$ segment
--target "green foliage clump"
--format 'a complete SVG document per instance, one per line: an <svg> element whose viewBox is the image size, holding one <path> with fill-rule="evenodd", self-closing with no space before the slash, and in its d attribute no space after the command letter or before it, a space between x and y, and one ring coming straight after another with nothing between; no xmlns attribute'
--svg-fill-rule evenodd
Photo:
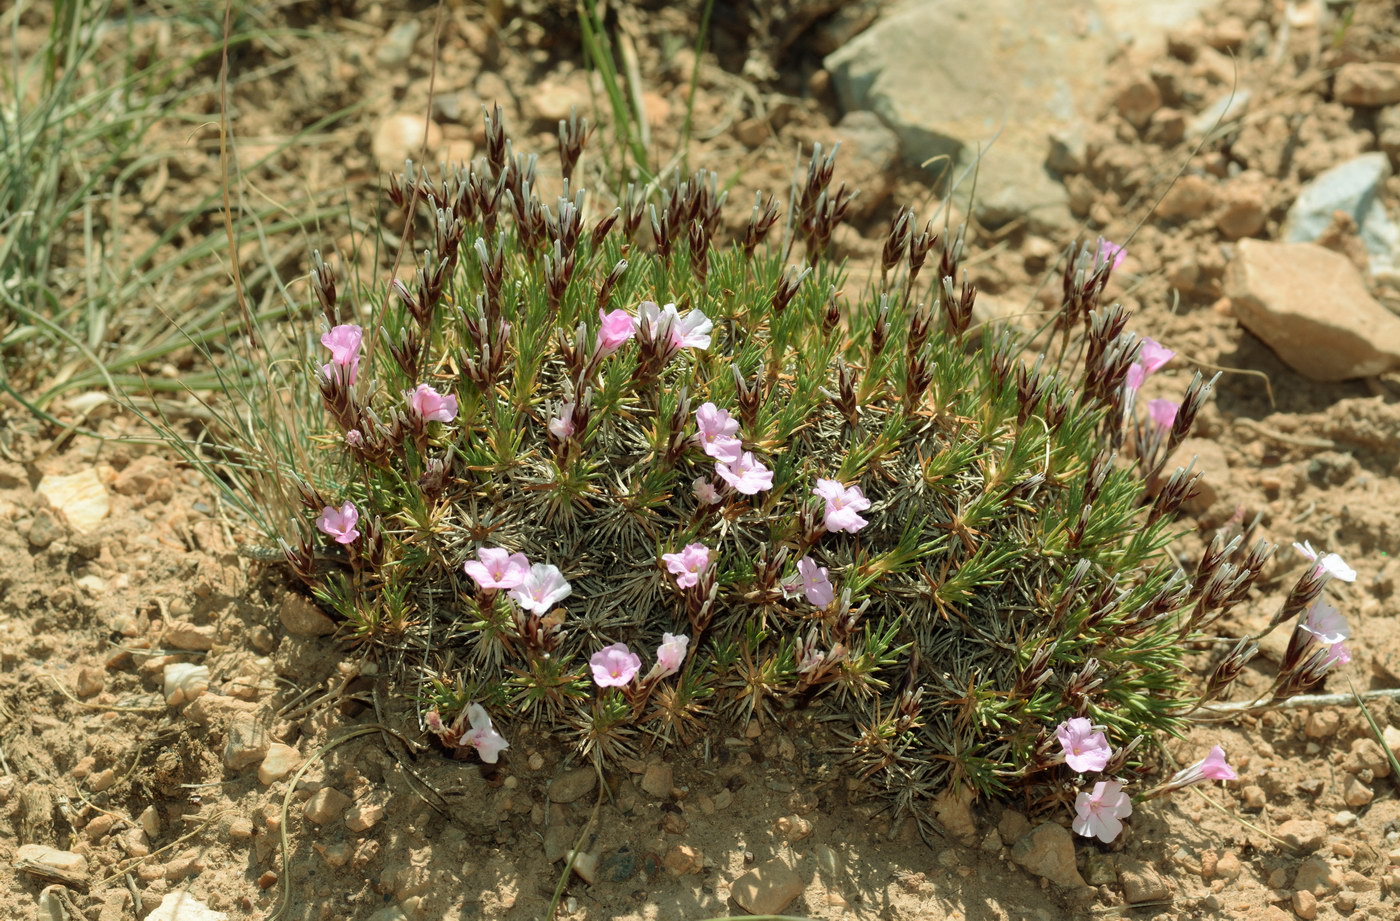
<svg viewBox="0 0 1400 921"><path fill-rule="evenodd" d="M587 132L561 125L564 194L546 203L532 158L512 155L497 114L488 118L487 154L472 166L396 177L388 194L424 250L414 284L395 283L356 350L315 371L329 422L313 462L298 472L306 507L302 540L286 557L353 638L397 672L445 740L466 747L465 731L442 728L477 703L507 740L524 723L560 732L600 764L654 745L691 742L722 724L807 709L833 728L857 774L875 779L908 806L952 783L1047 805L1072 789L1052 733L1057 722L1081 715L1104 727L1118 756L1107 771L1131 778L1162 733L1171 733L1202 696L1184 658L1191 641L1246 591L1258 568L1214 560L1206 576L1228 571L1225 587L1187 578L1166 553L1173 511L1191 489L1189 475L1159 476L1163 458L1185 435L1208 388L1198 380L1171 426L1136 423L1126 375L1138 347L1121 308L1099 306L1112 261L1088 250L1069 253L1049 354L1025 363L1022 342L1006 328L975 328L961 235L897 212L873 280L857 289L827 251L851 195L833 184L834 157L815 152L789 215L762 199L733 242L721 242L723 193L704 171L646 197L635 191L595 222L568 180ZM483 548L504 548L561 570L571 594L546 610L525 610L505 592L484 590L462 568ZM696 438L696 411L707 402L734 415L745 450L771 474L771 485L748 494L728 488ZM707 345L668 346L669 320L643 320L615 351L599 344L603 315L644 313L674 303L678 318L711 322ZM818 479L860 488L871 503L860 531L827 531ZM641 655L642 673L623 689L596 686L588 660L615 642ZM330 269L318 263L313 279L327 328L353 325ZM822 608L794 586L804 557L827 569L836 599ZM647 675L665 633L689 636L688 655L675 675ZM684 589L662 559L698 543L712 562ZM350 502L358 515L351 540L333 543L311 521ZM456 406L431 422L410 396L424 384ZM697 495L697 479L720 491L717 503Z"/></svg>

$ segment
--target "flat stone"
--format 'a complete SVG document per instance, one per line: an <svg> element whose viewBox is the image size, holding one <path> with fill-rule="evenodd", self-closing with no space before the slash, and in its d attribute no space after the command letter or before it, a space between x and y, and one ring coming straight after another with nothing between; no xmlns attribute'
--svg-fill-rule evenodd
<svg viewBox="0 0 1400 921"><path fill-rule="evenodd" d="M288 592L283 597L279 605L278 614L280 622L290 635L311 637L330 635L336 632L336 624L312 602L304 596L294 592Z"/></svg>
<svg viewBox="0 0 1400 921"><path fill-rule="evenodd" d="M1371 297L1355 267L1342 255L1309 243L1274 243L1251 239L1240 240L1226 274L1226 291L1238 320L1298 372L1314 380L1334 381L1373 376L1400 367L1400 320Z"/></svg>
<svg viewBox="0 0 1400 921"><path fill-rule="evenodd" d="M755 867L735 880L731 887L731 896L742 908L755 915L779 914L804 891L806 885L796 871L778 857Z"/></svg>
<svg viewBox="0 0 1400 921"><path fill-rule="evenodd" d="M844 111L872 110L897 135L906 162L959 182L955 197L964 210L972 184L968 167L981 155L974 207L983 223L1003 224L1024 216L1033 226L1055 230L1072 226L1066 189L1045 166L1051 150L1050 136L1082 120L1087 104L1101 93L1102 67L1114 45L1096 7L1080 7L1079 29L1066 17L1050 14L1033 0L911 0L890 7L873 26L824 59ZM930 54L930 36L937 36L939 53Z"/></svg>
<svg viewBox="0 0 1400 921"><path fill-rule="evenodd" d="M214 627L209 625L195 625L187 622L177 621L170 624L167 628L162 641L163 645L171 649L199 651L208 651L214 647L216 638Z"/></svg>
<svg viewBox="0 0 1400 921"><path fill-rule="evenodd" d="M1168 887L1158 872L1148 864L1139 860L1123 860L1118 866L1118 880L1123 889L1125 900L1128 904L1138 904L1165 900L1169 894Z"/></svg>
<svg viewBox="0 0 1400 921"><path fill-rule="evenodd" d="M1316 896L1327 895L1340 889L1342 885L1342 875L1326 859L1319 856L1313 856L1303 861L1299 866L1293 884L1295 890L1307 891Z"/></svg>
<svg viewBox="0 0 1400 921"><path fill-rule="evenodd" d="M1352 62L1341 65L1334 78L1334 93L1337 99L1345 104L1362 107L1378 107L1400 102L1400 63L1386 62Z"/></svg>
<svg viewBox="0 0 1400 921"><path fill-rule="evenodd" d="M548 797L551 802L565 804L574 802L589 793L597 786L597 773L590 767L581 767L562 774L550 783L548 789Z"/></svg>
<svg viewBox="0 0 1400 921"><path fill-rule="evenodd" d="M301 757L295 748L282 743L273 742L267 749L258 771L258 780L265 785L269 785L295 771L301 764Z"/></svg>
<svg viewBox="0 0 1400 921"><path fill-rule="evenodd" d="M1400 229L1387 212L1380 198L1381 189L1390 172L1389 158L1382 152L1369 152L1353 158L1324 171L1305 185L1290 208L1282 230L1284 242L1313 242L1322 238L1332 224L1335 212L1342 211L1355 222L1358 235L1367 252L1372 273L1394 271L1400 258Z"/></svg>
<svg viewBox="0 0 1400 921"><path fill-rule="evenodd" d="M702 873L704 866L703 857L697 849L688 845L676 845L668 850L662 861L662 865L669 874L676 877Z"/></svg>
<svg viewBox="0 0 1400 921"><path fill-rule="evenodd" d="M668 764L649 764L640 782L641 789L654 797L663 798L669 797L674 784L673 767Z"/></svg>
<svg viewBox="0 0 1400 921"><path fill-rule="evenodd" d="M215 911L184 889L166 893L159 905L146 916L146 921L228 921L228 914L221 911Z"/></svg>
<svg viewBox="0 0 1400 921"><path fill-rule="evenodd" d="M63 513L70 527L79 533L93 531L110 512L110 501L106 489L94 468L89 468L78 473L66 476L44 476L37 485L37 492L47 500L51 506Z"/></svg>
<svg viewBox="0 0 1400 921"><path fill-rule="evenodd" d="M1011 859L1028 871L1064 888L1080 888L1087 885L1080 874L1076 865L1073 838L1069 830L1057 824L1047 822L1035 827L1014 844L1011 851Z"/></svg>
<svg viewBox="0 0 1400 921"><path fill-rule="evenodd" d="M362 833L374 827L383 819L387 811L385 805L378 801L366 801L354 804L345 814L344 822L346 829L354 833Z"/></svg>
<svg viewBox="0 0 1400 921"><path fill-rule="evenodd" d="M232 770L242 770L263 761L272 743L266 726L255 720L241 720L231 724L228 729L223 755L225 765Z"/></svg>
<svg viewBox="0 0 1400 921"><path fill-rule="evenodd" d="M33 844L24 844L19 847L15 855L16 860L52 871L59 878L76 881L86 879L88 867L86 858L80 854L43 845Z"/></svg>
<svg viewBox="0 0 1400 921"><path fill-rule="evenodd" d="M316 792L306 803L303 810L305 817L319 825L324 825L340 817L351 802L350 797L333 788L325 787Z"/></svg>
<svg viewBox="0 0 1400 921"><path fill-rule="evenodd" d="M1325 829L1321 823L1309 820L1291 819L1279 825L1274 834L1291 848L1304 853L1310 853L1320 848L1325 840Z"/></svg>

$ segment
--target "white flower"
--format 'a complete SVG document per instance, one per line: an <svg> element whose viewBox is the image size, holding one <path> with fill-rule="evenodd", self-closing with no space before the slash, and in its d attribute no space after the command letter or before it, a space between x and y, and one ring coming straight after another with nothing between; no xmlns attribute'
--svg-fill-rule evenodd
<svg viewBox="0 0 1400 921"><path fill-rule="evenodd" d="M1318 563L1318 571L1325 571L1340 580L1350 583L1356 580L1356 572L1344 562L1340 556L1334 553L1329 553L1319 559L1319 554L1311 546L1310 542L1296 543L1292 547L1307 559Z"/></svg>

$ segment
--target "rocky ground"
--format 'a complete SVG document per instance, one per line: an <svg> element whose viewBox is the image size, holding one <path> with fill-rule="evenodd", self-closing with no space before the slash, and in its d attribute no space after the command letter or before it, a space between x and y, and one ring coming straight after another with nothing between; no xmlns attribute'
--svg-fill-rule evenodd
<svg viewBox="0 0 1400 921"><path fill-rule="evenodd" d="M284 903L288 918L544 918L557 895L557 918L708 918L746 910L822 918L1086 918L1136 911L1164 918L1395 918L1400 904L1400 806L1388 759L1355 703L1206 718L1171 750L1184 764L1223 744L1241 780L1143 805L1112 846L1072 836L1067 815L1028 817L1003 804L936 803L937 828L892 816L831 756L831 741L801 722L739 726L691 751L655 754L600 783L553 738L519 737L497 771L441 757L379 676L279 574L237 553L244 541L199 475L163 449L75 439L0 404L0 916L19 918L266 918ZM898 202L968 218L984 320L1034 324L1063 246L1076 235L1129 241L1112 295L1137 311L1133 327L1179 352L1145 394L1179 398L1194 370L1224 373L1183 456L1207 472L1177 553L1192 560L1212 534L1260 517L1259 535L1284 545L1304 539L1342 554L1361 575L1339 598L1355 630L1354 661L1322 691L1383 691L1400 687L1400 517L1400 178L1400 9L1394 3L1190 2L1080 4L1027 40L1025 3L827 3L794 1L755 11L716 6L711 49L701 56L690 159L733 181L731 201L785 189L800 149L840 139L842 175L865 192L836 242L861 277ZM472 5L419 12L394 4L346 4L345 17L249 54L247 68L289 54L297 66L237 85L235 128L242 163L252 163L289 132L355 100L363 104L342 123L247 172L249 185L272 197L334 187L368 220L378 177L423 137L445 158L469 157L480 142L479 103L499 100L523 141L547 152L556 120L593 102L569 5L507 10L499 28ZM680 146L697 8L614 11L622 53L635 55L651 146L662 161ZM201 198L217 180L217 150L180 123L163 127L172 155L146 178L153 206L132 209L133 232L158 236L164 211ZM1282 551L1261 590L1221 632L1244 636L1274 612L1300 564ZM387 269L353 228L330 225L307 239L378 277ZM108 434L132 434L133 421L89 399L59 409ZM945 186L997 133L971 202ZM1400 705L1380 696L1369 705L1398 756ZM1282 648L1271 643L1237 694L1263 687ZM941 54L905 37L930 32L946 38Z"/></svg>

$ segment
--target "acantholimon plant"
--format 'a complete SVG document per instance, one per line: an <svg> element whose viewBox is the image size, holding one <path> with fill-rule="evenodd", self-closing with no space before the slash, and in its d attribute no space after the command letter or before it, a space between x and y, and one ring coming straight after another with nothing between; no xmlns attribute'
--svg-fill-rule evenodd
<svg viewBox="0 0 1400 921"><path fill-rule="evenodd" d="M410 167L387 187L421 253L414 281L396 281L363 327L338 298L336 273L317 258L312 277L323 319L321 360L307 370L326 409L312 464L298 472L305 507L300 544L285 544L287 561L353 639L419 701L424 730L451 752L495 764L526 725L550 731L600 767L656 746L687 745L734 724L805 711L832 729L851 768L912 810L950 786L1046 808L1080 798L1078 828L1099 836L1125 813L1127 798L1222 775L1223 757L1148 790L1154 748L1204 702L1221 695L1256 649L1247 638L1220 655L1188 655L1214 622L1246 596L1274 548L1219 538L1190 573L1166 552L1195 474L1163 470L1211 389L1198 374L1182 403L1135 407L1138 387L1172 352L1131 332L1124 309L1100 302L1122 250L1105 241L1066 254L1061 309L1046 315L1037 355L1014 329L976 327L962 234L897 209L869 282L854 286L828 246L853 194L834 180L835 154L815 150L789 211L760 196L741 232L725 237L717 178L704 170L652 191L630 188L618 206L590 218L588 195L570 185L588 129L576 118L560 125L561 194L545 198L535 158L514 154L497 110L487 113L485 155L472 164L431 172ZM1295 693L1327 668L1306 641L1277 693ZM1328 576L1308 572L1274 623L1304 614Z"/></svg>

